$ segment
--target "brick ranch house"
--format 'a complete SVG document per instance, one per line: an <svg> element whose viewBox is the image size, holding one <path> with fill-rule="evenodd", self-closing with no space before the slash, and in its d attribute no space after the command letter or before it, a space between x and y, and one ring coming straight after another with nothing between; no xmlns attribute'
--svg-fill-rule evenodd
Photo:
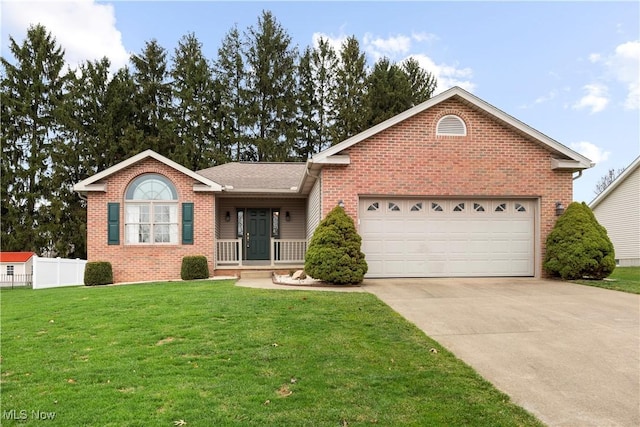
<svg viewBox="0 0 640 427"><path fill-rule="evenodd" d="M154 152L144 151L73 186L87 200L89 261L111 261L116 282L179 279L182 257L189 255L206 255L212 275L240 274L247 269L287 270L302 267L307 245L320 219L340 203L356 224L369 267L368 277L541 276L546 237L556 222L558 204L567 205L572 201L572 180L593 165L590 160L456 86L419 105L313 156L305 163L230 163L194 172Z"/></svg>

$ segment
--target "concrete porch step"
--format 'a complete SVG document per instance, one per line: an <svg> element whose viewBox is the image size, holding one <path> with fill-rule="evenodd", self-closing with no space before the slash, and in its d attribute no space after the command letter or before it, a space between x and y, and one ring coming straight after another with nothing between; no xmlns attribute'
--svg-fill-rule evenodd
<svg viewBox="0 0 640 427"><path fill-rule="evenodd" d="M247 279L266 278L271 278L273 272L270 270L242 270L240 273L240 277L243 278Z"/></svg>

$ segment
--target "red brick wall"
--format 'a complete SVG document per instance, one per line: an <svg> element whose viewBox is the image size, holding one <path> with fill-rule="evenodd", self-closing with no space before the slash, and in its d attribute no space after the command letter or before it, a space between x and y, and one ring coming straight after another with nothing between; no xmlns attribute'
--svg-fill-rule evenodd
<svg viewBox="0 0 640 427"><path fill-rule="evenodd" d="M207 192L193 192L193 179L154 159L149 158L120 171L106 179L107 192L88 192L88 261L108 261L112 264L115 282L126 282L179 279L182 257L190 255L204 255L208 258L210 274L213 275L214 245L214 194ZM131 245L125 243L124 228L124 195L127 187L133 179L144 173L156 173L166 176L175 186L178 193L178 219L179 229L178 244L146 245ZM120 202L120 245L107 245L107 203ZM181 206L182 202L194 202L194 245L181 245L182 211Z"/></svg>
<svg viewBox="0 0 640 427"><path fill-rule="evenodd" d="M322 169L322 195L323 217L342 199L346 210L357 222L359 195L406 196L488 196L538 198L540 202L540 250L535 265L539 265L543 255L545 238L555 223L555 201L561 201L566 207L572 200L572 173L568 171L555 171L551 169L552 154L546 149L482 114L451 98L348 149L351 161L349 166L330 166ZM435 136L435 129L437 121L446 114L455 114L464 119L467 126L467 137Z"/></svg>

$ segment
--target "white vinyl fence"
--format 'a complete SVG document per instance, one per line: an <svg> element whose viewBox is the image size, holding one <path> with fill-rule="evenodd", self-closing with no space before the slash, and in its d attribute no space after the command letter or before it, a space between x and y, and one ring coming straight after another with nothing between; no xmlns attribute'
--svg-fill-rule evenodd
<svg viewBox="0 0 640 427"><path fill-rule="evenodd" d="M79 259L45 258L34 256L33 261L33 289L39 289L68 286L84 284L84 272L87 261Z"/></svg>

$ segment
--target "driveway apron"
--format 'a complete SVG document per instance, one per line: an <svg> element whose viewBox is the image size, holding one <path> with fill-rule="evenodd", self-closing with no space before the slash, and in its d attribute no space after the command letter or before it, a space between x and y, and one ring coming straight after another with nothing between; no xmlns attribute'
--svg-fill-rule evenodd
<svg viewBox="0 0 640 427"><path fill-rule="evenodd" d="M372 293L476 370L482 376L511 397L512 401L528 410L549 426L640 426L640 295L631 294L557 281L513 278L503 279L457 279L366 279L363 288Z"/></svg>

